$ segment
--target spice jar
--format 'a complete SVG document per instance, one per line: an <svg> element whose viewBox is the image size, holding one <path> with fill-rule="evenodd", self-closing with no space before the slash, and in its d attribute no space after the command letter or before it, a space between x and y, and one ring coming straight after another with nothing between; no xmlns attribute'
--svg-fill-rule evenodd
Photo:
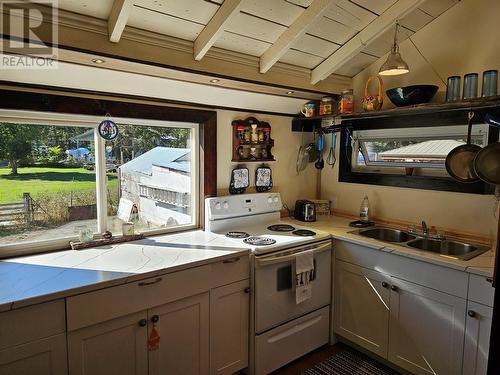
<svg viewBox="0 0 500 375"><path fill-rule="evenodd" d="M258 141L259 143L264 142L264 132L262 128L259 128L258 131Z"/></svg>
<svg viewBox="0 0 500 375"><path fill-rule="evenodd" d="M268 126L263 128L263 134L264 140L265 142L269 142L270 138L270 134L271 128Z"/></svg>
<svg viewBox="0 0 500 375"><path fill-rule="evenodd" d="M354 98L353 91L354 90L350 89L349 90L345 90L341 92L341 98L339 104L339 110L340 114L349 114L354 112Z"/></svg>
<svg viewBox="0 0 500 375"><path fill-rule="evenodd" d="M332 115L333 113L333 107L334 101L332 97L328 96L324 96L321 100L319 111L319 115Z"/></svg>
<svg viewBox="0 0 500 375"><path fill-rule="evenodd" d="M256 124L252 124L251 127L251 142L254 143L258 143L257 125Z"/></svg>
<svg viewBox="0 0 500 375"><path fill-rule="evenodd" d="M237 137L240 141L244 141L245 126L243 125L238 125L237 128Z"/></svg>
<svg viewBox="0 0 500 375"><path fill-rule="evenodd" d="M251 138L251 131L250 127L245 127L244 134L244 142L250 142Z"/></svg>

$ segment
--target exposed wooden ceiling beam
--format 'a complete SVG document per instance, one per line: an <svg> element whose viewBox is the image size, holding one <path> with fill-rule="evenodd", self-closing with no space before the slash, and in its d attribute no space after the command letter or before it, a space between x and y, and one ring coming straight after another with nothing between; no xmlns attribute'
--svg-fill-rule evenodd
<svg viewBox="0 0 500 375"><path fill-rule="evenodd" d="M328 57L325 61L312 70L311 77L311 83L314 84L326 78L332 73L342 66L369 44L373 42L376 38L394 26L396 21L412 11L422 4L426 0L399 0L369 24L354 37Z"/></svg>
<svg viewBox="0 0 500 375"><path fill-rule="evenodd" d="M130 12L133 5L132 0L115 0L112 7L108 20L108 29L109 39L111 42L118 43L120 39L124 29L127 23Z"/></svg>
<svg viewBox="0 0 500 375"><path fill-rule="evenodd" d="M260 73L266 73L287 51L294 42L305 33L310 26L321 17L330 5L334 3L334 0L314 0L311 4L283 33L274 44L269 47L262 55L260 58Z"/></svg>
<svg viewBox="0 0 500 375"><path fill-rule="evenodd" d="M198 36L194 42L194 59L200 61L204 56L217 40L217 39L224 30L225 25L230 22L231 18L239 12L243 4L243 0L225 0L224 2L209 22Z"/></svg>

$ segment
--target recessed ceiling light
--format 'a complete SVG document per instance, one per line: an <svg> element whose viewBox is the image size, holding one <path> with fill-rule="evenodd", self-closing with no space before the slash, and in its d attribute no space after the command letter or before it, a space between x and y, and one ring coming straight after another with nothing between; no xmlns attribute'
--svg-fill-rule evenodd
<svg viewBox="0 0 500 375"><path fill-rule="evenodd" d="M98 58L94 58L96 59L92 59L91 61L96 64L101 64L105 63L105 60Z"/></svg>
<svg viewBox="0 0 500 375"><path fill-rule="evenodd" d="M221 81L218 79L211 79L210 82L213 83L217 83Z"/></svg>
<svg viewBox="0 0 500 375"><path fill-rule="evenodd" d="M294 93L294 91L287 91L287 95L290 95Z"/></svg>

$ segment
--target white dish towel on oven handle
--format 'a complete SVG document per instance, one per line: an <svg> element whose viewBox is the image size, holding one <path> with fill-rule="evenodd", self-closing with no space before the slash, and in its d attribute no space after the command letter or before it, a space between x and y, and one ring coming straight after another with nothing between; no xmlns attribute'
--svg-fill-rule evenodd
<svg viewBox="0 0 500 375"><path fill-rule="evenodd" d="M314 250L309 250L295 254L295 281L296 303L298 304L312 297L312 281L314 269Z"/></svg>

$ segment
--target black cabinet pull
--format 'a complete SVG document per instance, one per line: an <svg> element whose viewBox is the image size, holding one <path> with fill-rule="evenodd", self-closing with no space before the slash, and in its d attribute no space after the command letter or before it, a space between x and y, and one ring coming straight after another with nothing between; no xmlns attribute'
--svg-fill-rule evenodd
<svg viewBox="0 0 500 375"><path fill-rule="evenodd" d="M162 278L160 277L156 278L155 280L151 281L146 281L140 282L139 281L138 286L146 286L155 284L160 282L161 280L162 282Z"/></svg>
<svg viewBox="0 0 500 375"><path fill-rule="evenodd" d="M397 292L398 291L398 287L395 285L391 285L391 290Z"/></svg>
<svg viewBox="0 0 500 375"><path fill-rule="evenodd" d="M468 314L469 317L475 318L477 316L476 312L472 310L468 310L467 314Z"/></svg>
<svg viewBox="0 0 500 375"><path fill-rule="evenodd" d="M249 292L250 294L250 287L245 287L244 292L248 294Z"/></svg>
<svg viewBox="0 0 500 375"><path fill-rule="evenodd" d="M387 288L389 285L387 282L383 281L382 283L382 287Z"/></svg>
<svg viewBox="0 0 500 375"><path fill-rule="evenodd" d="M138 323L139 326L141 327L145 327L147 324L147 320L145 319L141 319Z"/></svg>
<svg viewBox="0 0 500 375"><path fill-rule="evenodd" d="M159 320L159 316L157 315L153 315L151 318L151 322L153 323L157 323Z"/></svg>
<svg viewBox="0 0 500 375"><path fill-rule="evenodd" d="M238 257L234 258L232 258L224 260L223 261L224 264L233 263L235 263L239 261L241 259Z"/></svg>

